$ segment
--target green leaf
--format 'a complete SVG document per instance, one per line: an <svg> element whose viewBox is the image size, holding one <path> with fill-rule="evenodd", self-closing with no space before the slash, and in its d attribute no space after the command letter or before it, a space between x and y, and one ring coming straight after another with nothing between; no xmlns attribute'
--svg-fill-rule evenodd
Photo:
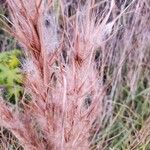
<svg viewBox="0 0 150 150"><path fill-rule="evenodd" d="M21 87L23 83L23 75L20 68L20 62L19 58L21 55L21 51L17 50L15 50L8 52L4 52L0 53L0 86L4 87L5 89L5 95L3 92L3 94L7 100L16 101L19 97L22 92L23 88Z"/></svg>

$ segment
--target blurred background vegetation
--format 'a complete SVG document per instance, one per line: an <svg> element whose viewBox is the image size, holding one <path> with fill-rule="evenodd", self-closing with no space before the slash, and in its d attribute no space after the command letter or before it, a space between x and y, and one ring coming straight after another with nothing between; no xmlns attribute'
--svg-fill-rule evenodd
<svg viewBox="0 0 150 150"><path fill-rule="evenodd" d="M21 95L22 91L22 80L23 80L21 72L21 50L17 49L18 48L19 48L15 39L11 37L8 33L3 30L5 26L5 17L8 17L8 14L5 3L4 3L0 5L0 16L1 14L0 21L0 53L0 83L1 93L3 97L3 98L12 103L15 104L17 100Z"/></svg>
<svg viewBox="0 0 150 150"><path fill-rule="evenodd" d="M3 30L4 25L5 26L4 22L5 22L4 16L7 16L8 18L8 14L6 6L4 2L5 1L0 1L0 93L3 98L10 103L14 105L18 102L17 101L20 97L22 95L23 89L22 81L23 77L21 73L21 59L22 53L19 46L17 44L16 40ZM6 129L1 127L0 130L0 150L3 150L4 144L3 146L4 141L7 141L8 145L6 146L11 150L15 149L16 150L22 150L22 148L19 144L17 139L13 136L11 132L10 132Z"/></svg>

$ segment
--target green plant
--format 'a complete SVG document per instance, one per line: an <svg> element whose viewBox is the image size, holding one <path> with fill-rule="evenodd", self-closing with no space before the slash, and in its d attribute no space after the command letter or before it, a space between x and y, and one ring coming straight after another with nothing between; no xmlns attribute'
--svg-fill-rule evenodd
<svg viewBox="0 0 150 150"><path fill-rule="evenodd" d="M22 92L22 83L23 75L21 74L20 65L19 57L21 56L21 51L16 49L16 50L4 52L0 53L0 86L4 89L2 93L3 97L9 101L13 103L16 103L17 99L18 99Z"/></svg>

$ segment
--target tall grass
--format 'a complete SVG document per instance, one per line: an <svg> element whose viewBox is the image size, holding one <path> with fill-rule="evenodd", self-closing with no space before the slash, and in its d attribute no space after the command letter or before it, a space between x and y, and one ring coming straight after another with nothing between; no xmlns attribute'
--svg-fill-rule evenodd
<svg viewBox="0 0 150 150"><path fill-rule="evenodd" d="M17 39L25 53L26 58L23 62L22 66L22 70L25 75L24 88L24 93L18 104L14 106L5 102L1 98L0 105L0 114L1 118L0 125L10 131L18 140L21 146L26 150L35 150L58 149L70 150L75 149L83 150L94 149L110 149L118 145L112 140L115 133L107 133L109 127L116 130L119 122L115 124L115 117L119 120L117 116L128 112L124 110L127 107L122 102L132 103L136 98L140 80L145 76L146 80L149 80L146 67L148 67L149 55L149 45L150 35L149 37L150 26L148 23L150 15L149 13L149 2L144 0L108 1L107 0L101 1L92 0L82 1L74 1L60 0L56 1L46 0L29 0L25 1L19 0L8 0L7 2L11 18L9 22L11 29L7 27L7 31L13 35ZM130 142L128 147L124 146L125 149L129 149L134 148L136 142L135 133L132 132L133 138ZM117 131L121 134L122 130ZM124 107L116 107L120 105ZM125 121L121 118L121 122Z"/></svg>

